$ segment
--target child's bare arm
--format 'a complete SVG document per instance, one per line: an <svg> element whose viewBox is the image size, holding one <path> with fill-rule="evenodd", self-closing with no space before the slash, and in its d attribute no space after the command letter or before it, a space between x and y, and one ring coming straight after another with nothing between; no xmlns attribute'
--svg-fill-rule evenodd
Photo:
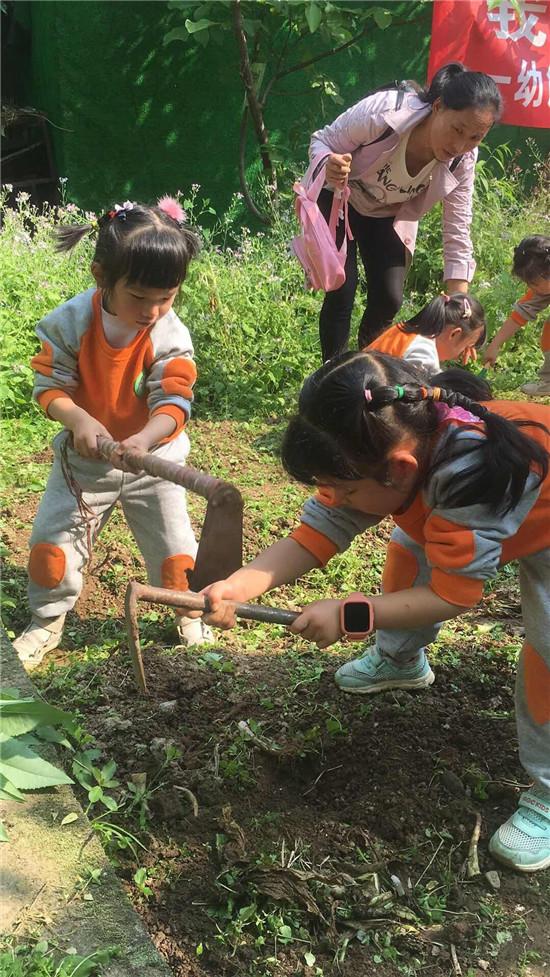
<svg viewBox="0 0 550 977"><path fill-rule="evenodd" d="M518 322L510 316L505 321L486 348L484 354L484 363L488 365L494 365L499 353L501 347L505 343L520 329L522 324Z"/></svg>
<svg viewBox="0 0 550 977"><path fill-rule="evenodd" d="M418 587L372 597L375 628L413 630L458 616L468 608L448 603L426 586ZM319 648L326 648L342 638L342 632L340 624L340 611L343 600L319 600L307 606L289 629L304 638L317 644Z"/></svg>
<svg viewBox="0 0 550 977"><path fill-rule="evenodd" d="M72 432L74 448L82 457L95 458L100 457L97 447L97 437L102 436L111 439L111 434L102 424L82 408L76 405L70 397L60 396L51 401L48 407L48 416L62 423L66 428Z"/></svg>
<svg viewBox="0 0 550 977"><path fill-rule="evenodd" d="M123 469L125 468L122 457L124 451L147 452L154 446L160 443L170 436L176 430L177 422L171 415L160 413L152 416L142 430L118 443L117 448L111 453L111 460L114 466Z"/></svg>

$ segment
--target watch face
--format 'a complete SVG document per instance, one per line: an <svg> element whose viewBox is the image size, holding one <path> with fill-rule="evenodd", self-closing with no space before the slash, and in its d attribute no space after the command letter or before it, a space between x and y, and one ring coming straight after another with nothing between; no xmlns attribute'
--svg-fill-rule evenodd
<svg viewBox="0 0 550 977"><path fill-rule="evenodd" d="M351 633L359 633L369 631L371 623L370 618L370 606L361 602L350 602L345 605L344 610L344 624L346 632Z"/></svg>

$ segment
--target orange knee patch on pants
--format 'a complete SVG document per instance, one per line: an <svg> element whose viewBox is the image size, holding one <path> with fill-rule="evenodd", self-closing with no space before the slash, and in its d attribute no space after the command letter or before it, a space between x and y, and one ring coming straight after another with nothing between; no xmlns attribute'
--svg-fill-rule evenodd
<svg viewBox="0 0 550 977"><path fill-rule="evenodd" d="M51 589L59 585L65 576L66 558L64 551L59 547L50 543L38 543L32 547L29 560L28 569L30 579L39 586Z"/></svg>
<svg viewBox="0 0 550 977"><path fill-rule="evenodd" d="M525 693L528 710L535 723L542 725L550 721L550 669L534 647L525 641L523 652L523 664Z"/></svg>
<svg viewBox="0 0 550 977"><path fill-rule="evenodd" d="M412 587L418 574L418 562L413 553L401 544L392 540L389 544L382 579L382 590L387 594Z"/></svg>
<svg viewBox="0 0 550 977"><path fill-rule="evenodd" d="M193 569L194 565L194 559L186 554L178 554L166 558L163 562L161 569L162 584L164 588L184 591L190 588L187 575L187 571Z"/></svg>

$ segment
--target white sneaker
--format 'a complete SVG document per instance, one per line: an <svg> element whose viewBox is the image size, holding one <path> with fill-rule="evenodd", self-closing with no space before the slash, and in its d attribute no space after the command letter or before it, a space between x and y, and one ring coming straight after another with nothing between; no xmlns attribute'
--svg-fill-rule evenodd
<svg viewBox="0 0 550 977"><path fill-rule="evenodd" d="M65 614L55 618L39 618L33 615L29 624L13 644L20 660L28 671L38 666L49 651L57 648L61 641L65 618Z"/></svg>
<svg viewBox="0 0 550 977"><path fill-rule="evenodd" d="M205 624L201 618L194 619L183 616L176 618L176 625L180 643L185 646L213 644L215 640L212 630Z"/></svg>
<svg viewBox="0 0 550 977"><path fill-rule="evenodd" d="M535 381L523 384L521 388L523 392L530 396L550 396L550 378L545 377Z"/></svg>

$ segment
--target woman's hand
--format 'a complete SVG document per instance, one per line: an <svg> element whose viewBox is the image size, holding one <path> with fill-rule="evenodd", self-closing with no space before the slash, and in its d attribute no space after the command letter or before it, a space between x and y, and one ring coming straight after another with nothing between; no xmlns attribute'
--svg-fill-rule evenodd
<svg viewBox="0 0 550 977"><path fill-rule="evenodd" d="M317 644L318 648L323 649L342 639L342 631L340 625L340 608L342 604L342 600L327 599L314 602L306 607L302 613L290 627L291 632L299 635L303 638Z"/></svg>
<svg viewBox="0 0 550 977"><path fill-rule="evenodd" d="M342 155L333 153L328 158L326 165L326 172L327 182L339 188L344 187L346 181L351 169L352 155L348 153Z"/></svg>

